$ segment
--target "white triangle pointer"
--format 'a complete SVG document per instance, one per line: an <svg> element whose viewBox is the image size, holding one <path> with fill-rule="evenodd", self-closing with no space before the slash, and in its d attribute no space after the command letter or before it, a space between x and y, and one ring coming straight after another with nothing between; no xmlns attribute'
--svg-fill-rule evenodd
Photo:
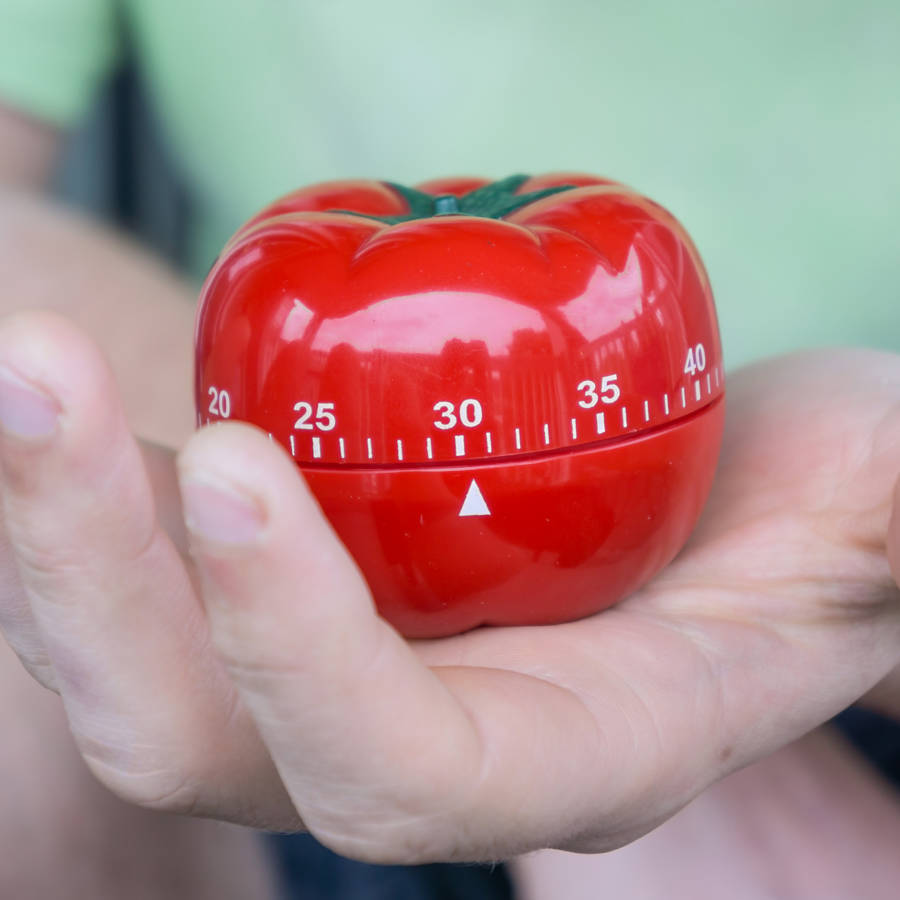
<svg viewBox="0 0 900 900"><path fill-rule="evenodd" d="M459 517L482 516L490 516L491 514L483 496L474 478L470 484L463 503L459 513Z"/></svg>

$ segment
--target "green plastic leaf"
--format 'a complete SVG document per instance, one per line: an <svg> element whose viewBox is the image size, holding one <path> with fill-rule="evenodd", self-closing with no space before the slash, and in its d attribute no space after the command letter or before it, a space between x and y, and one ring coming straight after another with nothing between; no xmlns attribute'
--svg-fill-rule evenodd
<svg viewBox="0 0 900 900"><path fill-rule="evenodd" d="M551 195L572 189L576 185L562 185L524 194L514 193L530 176L522 174L517 174L481 187L467 193L458 198L459 214L487 218L500 219L525 206ZM394 183L388 183L390 187L399 193L408 203L410 210L408 214L393 216L378 216L350 210L331 210L341 213L361 216L377 220L389 225L446 214L444 201L446 194L438 197L416 189Z"/></svg>

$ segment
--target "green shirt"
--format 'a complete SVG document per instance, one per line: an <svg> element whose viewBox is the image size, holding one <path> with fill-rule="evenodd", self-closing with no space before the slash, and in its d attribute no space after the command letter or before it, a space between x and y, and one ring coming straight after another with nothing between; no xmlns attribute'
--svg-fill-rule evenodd
<svg viewBox="0 0 900 900"><path fill-rule="evenodd" d="M257 0L245 3L181 0L4 0L0 7L0 97L58 124L70 125L80 116L117 57L123 20L172 151L195 195L198 217L190 254L199 277L235 226L276 195L313 180L365 176L411 183L440 174L471 173L499 177L519 171L584 170L620 179L663 203L683 221L701 250L716 293L728 365L794 347L836 342L900 348L897 286L900 281L900 4L893 0L854 3L768 0L753 3L568 0L379 0Z"/></svg>

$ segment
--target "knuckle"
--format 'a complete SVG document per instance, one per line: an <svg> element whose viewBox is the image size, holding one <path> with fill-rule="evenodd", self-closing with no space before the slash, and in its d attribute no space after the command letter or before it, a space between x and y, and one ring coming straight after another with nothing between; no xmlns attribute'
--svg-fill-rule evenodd
<svg viewBox="0 0 900 900"><path fill-rule="evenodd" d="M19 662L32 678L45 688L58 693L58 688L56 674L44 643L30 614L30 609L26 603L14 610L5 609L0 610L0 632L17 657Z"/></svg>
<svg viewBox="0 0 900 900"><path fill-rule="evenodd" d="M146 484L129 480L127 461L120 458L129 454L119 454L99 476L80 479L74 476L60 485L61 474L57 473L51 478L34 474L40 483L31 494L7 492L4 514L5 535L23 581L33 579L42 584L48 580L63 579L90 570L105 560L128 564L142 560L155 544L160 532Z"/></svg>
<svg viewBox="0 0 900 900"><path fill-rule="evenodd" d="M370 820L346 820L337 828L310 825L309 820L304 812L304 820L317 840L339 855L362 862L379 865L422 865L441 860L452 861L465 858L465 852L457 837L446 834L443 829L434 828L434 824L416 819L389 823Z"/></svg>
<svg viewBox="0 0 900 900"><path fill-rule="evenodd" d="M122 745L81 734L75 736L83 759L96 778L122 800L150 810L183 815L196 815L201 813L201 779L198 774L160 750L148 747L136 750L133 746L126 750Z"/></svg>
<svg viewBox="0 0 900 900"><path fill-rule="evenodd" d="M94 538L90 528L79 529L73 526L64 534L56 533L56 529L11 527L9 531L20 578L28 591L49 591L59 599L65 599L67 588L80 584L84 578L107 580L102 578L105 565L130 566L139 564L155 552L161 533L152 527L121 541L118 547L110 546L107 541Z"/></svg>
<svg viewBox="0 0 900 900"><path fill-rule="evenodd" d="M55 670L44 649L38 646L23 646L7 636L7 640L14 653L18 662L31 678L44 688L54 693L59 693L58 682Z"/></svg>
<svg viewBox="0 0 900 900"><path fill-rule="evenodd" d="M242 690L254 696L266 696L290 691L293 684L302 683L303 679L315 674L304 660L303 653L283 651L279 641L274 640L266 624L249 622L242 617L237 622L235 616L220 613L211 617L210 635L216 655L228 671L232 679Z"/></svg>
<svg viewBox="0 0 900 900"><path fill-rule="evenodd" d="M327 794L297 804L304 822L316 839L339 854L369 863L387 865L418 865L436 861L473 861L473 852L480 856L485 850L484 817L478 813L480 792L472 781L462 785L457 778L448 777L433 766L415 771L408 770L400 783L393 778L377 787L356 790L348 794L345 787L340 791L330 790L319 781L317 792L325 788Z"/></svg>
<svg viewBox="0 0 900 900"><path fill-rule="evenodd" d="M58 694L59 690L56 672L45 653L28 656L19 656L23 666L33 679L46 689Z"/></svg>
<svg viewBox="0 0 900 900"><path fill-rule="evenodd" d="M23 581L29 584L43 583L50 579L65 578L84 569L86 561L83 554L79 554L73 546L41 539L33 533L22 532L15 535L14 539L16 558Z"/></svg>

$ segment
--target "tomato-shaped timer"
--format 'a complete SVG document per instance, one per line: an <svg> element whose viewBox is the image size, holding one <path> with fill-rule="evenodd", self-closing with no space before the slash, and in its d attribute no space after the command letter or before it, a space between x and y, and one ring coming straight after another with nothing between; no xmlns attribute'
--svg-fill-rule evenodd
<svg viewBox="0 0 900 900"><path fill-rule="evenodd" d="M203 286L197 322L196 399L200 424L231 418L257 424L293 456L328 519L362 569L382 615L409 637L438 637L478 626L559 622L598 612L642 585L674 557L695 525L711 485L724 423L724 374L713 298L702 263L683 227L660 206L618 183L588 175L556 174L491 182L477 178L446 178L409 188L386 182L356 180L313 185L281 198L247 223L228 243Z"/></svg>

